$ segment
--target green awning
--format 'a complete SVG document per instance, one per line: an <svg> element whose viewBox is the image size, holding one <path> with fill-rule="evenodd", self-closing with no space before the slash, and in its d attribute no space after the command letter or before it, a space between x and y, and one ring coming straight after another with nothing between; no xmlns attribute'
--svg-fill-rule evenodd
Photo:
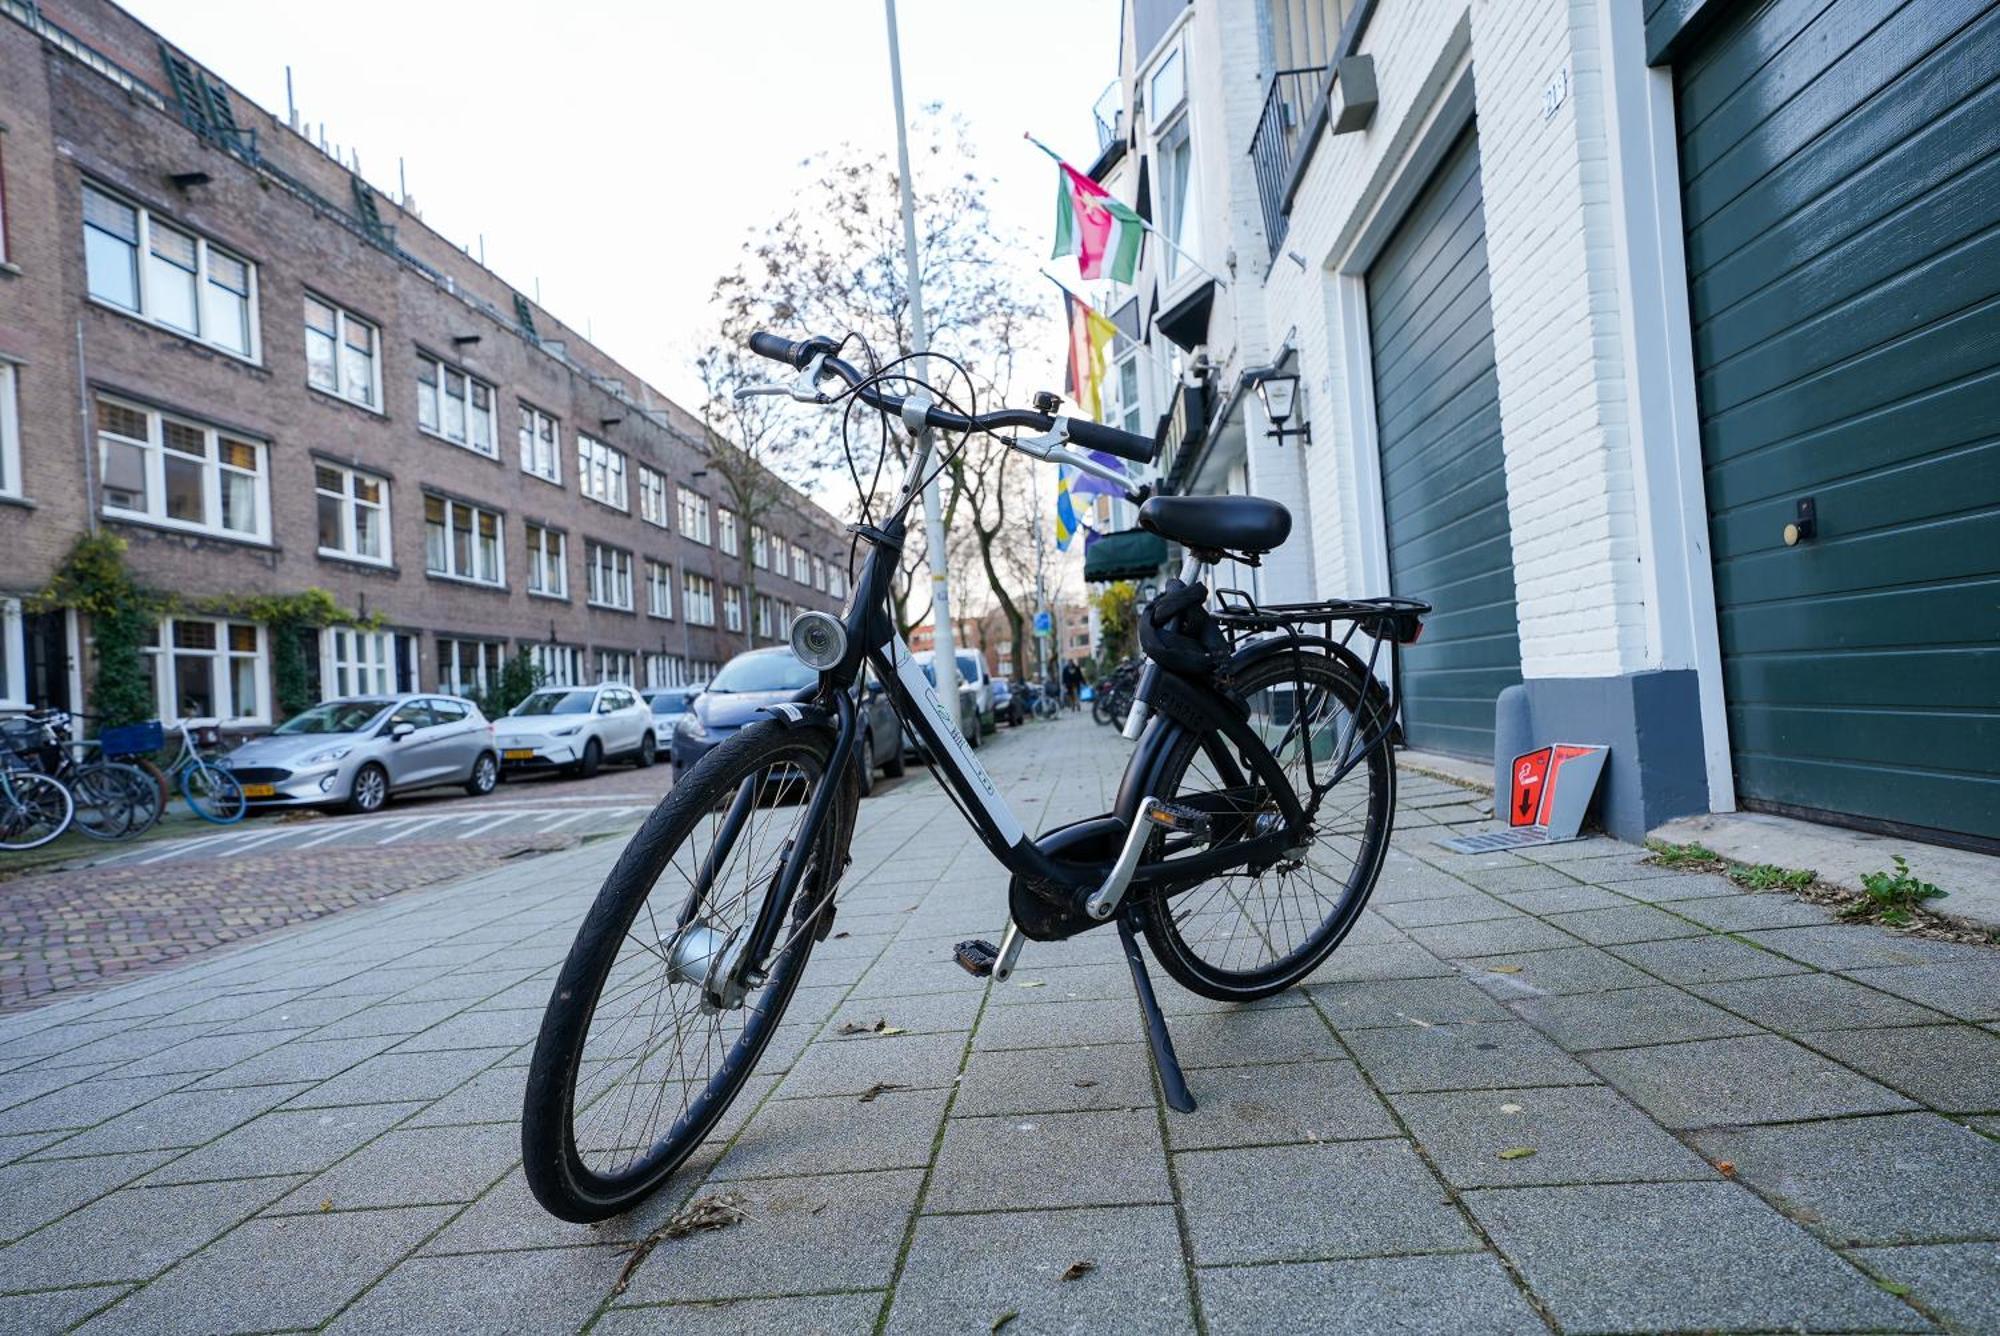
<svg viewBox="0 0 2000 1336"><path fill-rule="evenodd" d="M1085 580L1094 583L1155 578L1167 559L1166 541L1158 535L1139 529L1131 529L1105 535L1089 546L1085 555Z"/></svg>

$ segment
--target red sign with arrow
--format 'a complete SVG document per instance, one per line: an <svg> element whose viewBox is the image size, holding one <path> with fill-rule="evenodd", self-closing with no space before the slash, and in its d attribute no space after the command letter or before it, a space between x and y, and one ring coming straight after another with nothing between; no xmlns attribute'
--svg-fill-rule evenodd
<svg viewBox="0 0 2000 1336"><path fill-rule="evenodd" d="M1513 764L1508 816L1509 826L1514 827L1537 825L1549 777L1553 748L1546 747L1517 757Z"/></svg>

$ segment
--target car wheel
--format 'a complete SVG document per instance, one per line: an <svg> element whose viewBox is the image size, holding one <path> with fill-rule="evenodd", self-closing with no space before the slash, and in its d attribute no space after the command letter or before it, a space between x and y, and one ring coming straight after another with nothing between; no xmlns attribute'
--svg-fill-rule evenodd
<svg viewBox="0 0 2000 1336"><path fill-rule="evenodd" d="M967 741L971 749L978 750L982 744L982 732L978 715L976 711L967 722L971 726L963 730Z"/></svg>
<svg viewBox="0 0 2000 1336"><path fill-rule="evenodd" d="M876 762L872 737L872 732L863 732L858 752L860 771L859 789L861 796L866 797L872 793L875 782L875 770Z"/></svg>
<svg viewBox="0 0 2000 1336"><path fill-rule="evenodd" d="M654 734L649 730L644 734L635 758L635 765L640 768L649 768L655 763L657 752L657 742Z"/></svg>
<svg viewBox="0 0 2000 1336"><path fill-rule="evenodd" d="M594 776L602 765L603 751L600 741L594 737L588 740L582 756L577 765L576 773L579 777L588 778Z"/></svg>
<svg viewBox="0 0 2000 1336"><path fill-rule="evenodd" d="M491 793L497 786L499 779L499 766L492 753L486 751L476 759L465 787L467 793L476 797Z"/></svg>
<svg viewBox="0 0 2000 1336"><path fill-rule="evenodd" d="M907 763L905 746L899 730L890 750L890 755L883 764L883 772L885 776L893 778L902 776L906 773Z"/></svg>
<svg viewBox="0 0 2000 1336"><path fill-rule="evenodd" d="M359 814L371 814L379 811L385 806L389 792L389 783L387 773L379 764L370 763L365 765L356 773L346 805L350 811Z"/></svg>

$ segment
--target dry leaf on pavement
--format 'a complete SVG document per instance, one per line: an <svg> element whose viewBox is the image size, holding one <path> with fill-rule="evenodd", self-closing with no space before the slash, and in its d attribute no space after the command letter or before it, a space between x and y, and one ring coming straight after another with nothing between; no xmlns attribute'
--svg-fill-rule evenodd
<svg viewBox="0 0 2000 1336"><path fill-rule="evenodd" d="M1061 1273L1060 1280L1067 1282L1077 1280L1097 1269L1097 1263L1092 1259L1082 1259L1073 1263Z"/></svg>
<svg viewBox="0 0 2000 1336"><path fill-rule="evenodd" d="M612 1295L624 1294L634 1273L661 1241L685 1237L699 1231L722 1229L739 1223L747 1217L744 1197L732 1192L699 1197L680 1209L659 1228L633 1244L626 1250L629 1256L612 1289Z"/></svg>

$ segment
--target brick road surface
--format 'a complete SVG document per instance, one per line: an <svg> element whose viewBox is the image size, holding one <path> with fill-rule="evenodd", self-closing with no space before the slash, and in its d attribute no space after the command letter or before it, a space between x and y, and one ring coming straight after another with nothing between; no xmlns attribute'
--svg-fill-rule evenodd
<svg viewBox="0 0 2000 1336"><path fill-rule="evenodd" d="M617 847L600 843L418 891L0 1023L0 1329L13 1331L984 1331L1010 1313L1009 1331L1996 1331L2000 1311L2000 956L1834 920L1820 908L1646 865L1639 851L1600 839L1523 854L1453 856L1433 840L1476 814L1465 793L1406 774L1396 843L1371 912L1308 985L1252 1007L1217 1005L1160 984L1201 1110L1177 1115L1161 1105L1112 935L1030 948L1012 984L972 982L946 963L953 940L999 927L1005 882L926 779L869 802L843 902L847 936L826 942L745 1100L678 1179L633 1216L582 1228L542 1215L521 1184L517 1124L525 1065L555 965ZM1004 733L984 756L1031 826L1108 807L1124 744L1083 720ZM741 1193L749 1216L735 1227L660 1243L614 1295L626 1248L698 1192ZM842 1038L840 1024L880 1017L907 1034ZM902 1085L864 1104L857 1093L883 1079Z"/></svg>

